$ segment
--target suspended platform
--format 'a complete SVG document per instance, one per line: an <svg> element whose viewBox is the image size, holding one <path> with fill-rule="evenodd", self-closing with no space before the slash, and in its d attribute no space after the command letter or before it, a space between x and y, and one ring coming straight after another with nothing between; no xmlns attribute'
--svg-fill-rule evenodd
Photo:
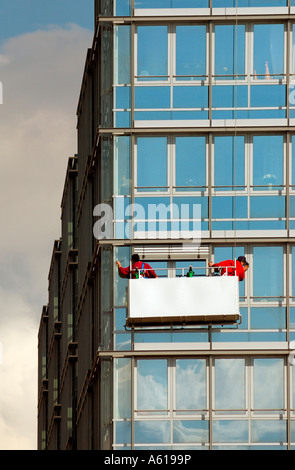
<svg viewBox="0 0 295 470"><path fill-rule="evenodd" d="M240 322L241 318L239 310L239 282L236 276L200 276L194 277L143 279L129 279L128 294L128 310L126 323L127 327L144 326L181 325L216 324L222 325Z"/></svg>

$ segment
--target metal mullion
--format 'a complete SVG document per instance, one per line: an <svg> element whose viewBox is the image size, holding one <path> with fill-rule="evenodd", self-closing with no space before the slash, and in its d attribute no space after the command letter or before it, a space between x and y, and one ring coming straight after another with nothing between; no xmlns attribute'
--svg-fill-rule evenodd
<svg viewBox="0 0 295 470"><path fill-rule="evenodd" d="M130 116L131 122L131 127L133 130L134 126L134 118L135 96L135 34L136 30L135 25L134 23L131 23L130 29L131 27L130 35L131 33L130 44L130 49L131 47L130 56L130 61L131 61L130 65L131 91L131 96L130 100L131 110ZM132 1L134 5L134 0L132 0Z"/></svg>
<svg viewBox="0 0 295 470"><path fill-rule="evenodd" d="M212 420L213 416L213 358L211 354L209 357L208 384L208 388L209 388L208 392L209 404L208 402L209 410L209 450L212 450L213 444L213 424Z"/></svg>
<svg viewBox="0 0 295 470"><path fill-rule="evenodd" d="M134 449L135 437L135 386L135 379L134 381L135 373L135 357L132 357L131 360L131 447L132 451Z"/></svg>
<svg viewBox="0 0 295 470"><path fill-rule="evenodd" d="M208 49L209 53L208 64L208 118L210 126L211 129L212 125L212 88L213 58L213 25L211 20L209 23L209 40ZM215 38L215 34L214 32L214 36Z"/></svg>
<svg viewBox="0 0 295 470"><path fill-rule="evenodd" d="M287 124L289 127L290 121L290 99L289 94L291 77L290 76L290 52L291 28L290 21L287 21L286 29L284 37L285 38L284 57L284 64L286 75L286 104L285 102L286 108L286 114Z"/></svg>
<svg viewBox="0 0 295 470"><path fill-rule="evenodd" d="M212 185L214 168L213 161L213 146L214 138L213 140L213 135L210 131L208 138L208 166L207 175L208 181L207 179L208 187L208 227L210 239L212 236Z"/></svg>
<svg viewBox="0 0 295 470"><path fill-rule="evenodd" d="M286 133L285 142L285 160L284 158L285 166L285 175L286 197L286 214L285 212L286 220L286 224L287 236L289 239L290 229L290 172L291 154L290 150L291 144L291 137L289 132Z"/></svg>
<svg viewBox="0 0 295 470"><path fill-rule="evenodd" d="M289 357L288 359L287 357L286 370L286 397L287 419L287 450L291 450L292 433L291 426L291 391L292 377L292 373L294 365L290 363Z"/></svg>

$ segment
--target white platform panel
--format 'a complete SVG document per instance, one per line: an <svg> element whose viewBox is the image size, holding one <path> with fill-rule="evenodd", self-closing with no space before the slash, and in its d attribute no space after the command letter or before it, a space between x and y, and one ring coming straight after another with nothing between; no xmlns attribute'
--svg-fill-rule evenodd
<svg viewBox="0 0 295 470"><path fill-rule="evenodd" d="M150 279L133 279L129 280L129 287L128 310L127 325L144 324L160 324L179 323L188 324L211 321L215 323L233 322L239 320L240 316L239 309L239 293L238 278L235 276L223 276L221 277L166 278Z"/></svg>

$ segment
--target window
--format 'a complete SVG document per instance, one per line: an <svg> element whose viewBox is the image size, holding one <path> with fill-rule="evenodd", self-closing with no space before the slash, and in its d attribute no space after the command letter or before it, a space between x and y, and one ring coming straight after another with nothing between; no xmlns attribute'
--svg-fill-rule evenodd
<svg viewBox="0 0 295 470"><path fill-rule="evenodd" d="M253 184L255 190L260 190L264 188L275 189L282 189L284 182L283 173L284 175L284 141L283 136L272 136L269 135L265 136L253 136Z"/></svg>
<svg viewBox="0 0 295 470"><path fill-rule="evenodd" d="M246 379L245 366L245 359L215 359L215 410L245 410L246 406L246 387L245 383Z"/></svg>
<svg viewBox="0 0 295 470"><path fill-rule="evenodd" d="M147 360L139 360L137 364L137 411L141 414L152 414L167 413L168 405L168 390L167 361L166 359L160 360Z"/></svg>
<svg viewBox="0 0 295 470"><path fill-rule="evenodd" d="M214 186L215 190L227 190L232 191L238 189L244 189L245 181L245 140L244 136L216 136L214 140Z"/></svg>
<svg viewBox="0 0 295 470"><path fill-rule="evenodd" d="M176 362L176 397L175 410L183 410L182 413L187 414L194 410L205 410L207 405L206 398L206 359L178 359Z"/></svg>
<svg viewBox="0 0 295 470"><path fill-rule="evenodd" d="M175 137L175 179L176 177L175 185L177 191L198 191L202 189L205 190L206 186L206 137Z"/></svg>
<svg viewBox="0 0 295 470"><path fill-rule="evenodd" d="M281 78L284 73L284 24L254 24L254 47L253 70L255 79L261 79L265 80L273 78Z"/></svg>
<svg viewBox="0 0 295 470"><path fill-rule="evenodd" d="M124 448L145 449L168 448L173 450L182 449L185 444L188 449L206 449L211 444L213 449L239 448L244 449L258 449L257 445L265 449L271 449L273 445L280 446L286 445L287 414L285 408L285 392L286 382L284 357L268 358L251 356L243 357L215 357L210 368L208 359L201 357L160 359L136 358L134 364L134 377L133 388L135 409L131 412L131 400L132 392L126 382L131 379L130 359L116 359L115 389L115 436L116 450ZM209 434L209 423L212 419L212 433ZM134 432L133 439L131 433L132 420Z"/></svg>
<svg viewBox="0 0 295 470"><path fill-rule="evenodd" d="M168 181L168 175L167 170L168 166L167 147L167 137L139 137L137 140L137 187L138 191L167 191Z"/></svg>
<svg viewBox="0 0 295 470"><path fill-rule="evenodd" d="M168 26L137 26L137 76L138 80L160 80L167 79L168 71Z"/></svg>
<svg viewBox="0 0 295 470"><path fill-rule="evenodd" d="M262 300L267 300L278 299L284 295L284 273L283 247L277 246L267 246L263 247L253 247L253 296Z"/></svg>
<svg viewBox="0 0 295 470"><path fill-rule="evenodd" d="M254 409L257 410L259 409L264 410L281 411L284 407L284 361L282 358L268 359L265 358L261 359L256 358L254 361L254 366L253 370L254 374L254 395L253 399Z"/></svg>
<svg viewBox="0 0 295 470"><path fill-rule="evenodd" d="M135 30L134 44L135 88L135 102L134 115L135 121L202 121L207 121L211 114L212 120L229 119L281 119L286 118L287 103L285 25L281 23L260 24L251 22L242 24L213 24L212 37L207 24L138 25ZM114 96L115 127L131 127L130 111L131 104L130 77L131 62L130 51L130 25L115 27L114 50L114 65L116 90ZM294 117L293 97L290 101L290 117ZM212 96L212 110L209 110L209 96ZM254 2L244 0L247 6L254 6ZM208 45L211 41L213 46L211 54ZM176 2L167 2L172 9ZM209 72L212 68L212 80L209 80ZM290 71L294 69L294 59ZM294 94L291 87L290 96ZM208 86L212 87L211 93Z"/></svg>
<svg viewBox="0 0 295 470"><path fill-rule="evenodd" d="M135 8L142 9L152 9L173 8L202 8L209 7L209 0L135 0Z"/></svg>
<svg viewBox="0 0 295 470"><path fill-rule="evenodd" d="M215 25L215 79L234 79L237 75L244 78L245 72L245 25L221 25Z"/></svg>
<svg viewBox="0 0 295 470"><path fill-rule="evenodd" d="M206 25L187 25L185 26L176 26L176 80L198 80L206 78Z"/></svg>
<svg viewBox="0 0 295 470"><path fill-rule="evenodd" d="M213 7L226 7L230 8L231 7L265 7L274 7L287 6L287 0L213 0Z"/></svg>

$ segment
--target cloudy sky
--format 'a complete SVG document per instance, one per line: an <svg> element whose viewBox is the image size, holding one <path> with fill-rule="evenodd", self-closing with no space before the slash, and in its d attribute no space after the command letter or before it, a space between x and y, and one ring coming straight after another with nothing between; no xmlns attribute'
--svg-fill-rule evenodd
<svg viewBox="0 0 295 470"><path fill-rule="evenodd" d="M28 450L37 448L37 338L42 306L47 303L48 272L54 240L60 237L60 206L68 158L76 153L76 111L87 49L91 47L93 31L93 0L0 0L0 81L3 87L3 102L0 106L0 213L1 220L0 241L0 450Z"/></svg>

